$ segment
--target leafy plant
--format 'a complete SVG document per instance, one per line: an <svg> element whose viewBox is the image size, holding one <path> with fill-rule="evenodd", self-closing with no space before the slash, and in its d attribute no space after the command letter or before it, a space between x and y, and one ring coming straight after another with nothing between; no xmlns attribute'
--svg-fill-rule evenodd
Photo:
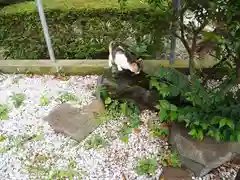
<svg viewBox="0 0 240 180"><path fill-rule="evenodd" d="M144 174L150 175L154 175L157 168L157 160L154 158L149 159L151 158L147 159L144 159L139 161L137 166L136 169L137 174L141 176L142 175L146 175Z"/></svg>
<svg viewBox="0 0 240 180"><path fill-rule="evenodd" d="M6 138L5 136L0 135L0 142L4 141Z"/></svg>
<svg viewBox="0 0 240 180"><path fill-rule="evenodd" d="M118 133L119 133L121 141L125 142L123 143L128 143L130 133L131 134L133 130L134 129L127 124L124 124L123 126Z"/></svg>
<svg viewBox="0 0 240 180"><path fill-rule="evenodd" d="M160 111L159 112L159 117L161 122L168 121L169 119L172 120L176 120L177 116L177 112L178 110L177 106L173 105L175 104L171 104L166 100L161 100L159 101L159 105L157 105L157 107Z"/></svg>
<svg viewBox="0 0 240 180"><path fill-rule="evenodd" d="M168 150L168 151L165 152L161 154L161 161L163 165L164 166L179 167L181 167L181 165L178 154L177 152L172 152Z"/></svg>
<svg viewBox="0 0 240 180"><path fill-rule="evenodd" d="M19 108L23 103L25 99L25 97L26 97L24 93L13 93L12 97L11 95L11 100L15 108Z"/></svg>
<svg viewBox="0 0 240 180"><path fill-rule="evenodd" d="M107 143L105 139L100 136L97 135L93 137L88 140L87 140L85 145L86 149L90 149L92 148L97 149L103 147Z"/></svg>
<svg viewBox="0 0 240 180"><path fill-rule="evenodd" d="M195 76L193 76L189 79L184 75L172 69L161 68L160 67L160 72L155 74L152 78L151 83L151 87L157 89L162 97L157 107L159 108L159 116L161 121L170 121L168 120L176 121L183 124L190 129L189 133L194 139L202 140L206 136L212 137L219 141L222 140L229 140L233 141L240 140L239 135L240 130L239 123L240 114L237 109L240 107L238 100L234 99L233 94L229 91L233 86L234 84L230 76L218 87L219 91L211 90L204 88L201 84L200 80ZM178 107L170 103L171 102L171 98L177 100Z"/></svg>
<svg viewBox="0 0 240 180"><path fill-rule="evenodd" d="M3 104L0 104L0 120L7 120L8 119L8 115L9 111L8 106Z"/></svg>
<svg viewBox="0 0 240 180"><path fill-rule="evenodd" d="M163 137L167 137L169 133L168 129L154 126L152 130L151 131L152 136L156 138L157 137L161 137L159 138Z"/></svg>
<svg viewBox="0 0 240 180"><path fill-rule="evenodd" d="M40 106L47 106L49 103L49 98L48 98L44 95L43 94L40 98Z"/></svg>
<svg viewBox="0 0 240 180"><path fill-rule="evenodd" d="M140 109L139 108L135 103L122 100L115 100L111 98L110 93L105 86L102 86L100 90L100 95L104 102L106 107L106 111L108 115L113 118L113 119L122 116L124 116L128 119L128 123L123 126L119 133L120 135L121 140L127 143L128 141L128 137L132 130L138 127L140 122L140 116L139 118L140 113Z"/></svg>
<svg viewBox="0 0 240 180"><path fill-rule="evenodd" d="M63 103L71 101L78 101L79 100L75 94L68 92L62 92L59 98L57 99L59 99L61 103Z"/></svg>

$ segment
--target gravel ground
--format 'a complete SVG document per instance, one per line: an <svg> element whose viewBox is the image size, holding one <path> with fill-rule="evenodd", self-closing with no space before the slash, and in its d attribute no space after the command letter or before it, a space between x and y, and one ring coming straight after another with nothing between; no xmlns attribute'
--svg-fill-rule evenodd
<svg viewBox="0 0 240 180"><path fill-rule="evenodd" d="M81 103L82 106L88 104L94 98L93 94L96 83L97 76L73 77L66 81L55 79L51 76L42 76L30 77L23 75L1 75L0 80L0 117L7 111L4 107L9 107L7 120L0 120L0 180L7 180L51 179L63 179L59 175L74 175L74 179L95 180L117 180L121 179L136 180L153 180L158 178L162 171L161 165L158 166L154 177L142 176L138 176L135 171L135 167L140 159L145 158L157 157L159 160L159 154L166 152L167 141L152 138L147 127L142 125L139 132L130 134L128 143L122 142L117 132L123 126L124 120L123 118L116 121L108 121L97 129L84 141L80 143L62 135L54 133L50 126L42 120L54 107L61 103L61 93L68 92L76 95ZM192 178L205 180L216 179L217 176L229 180L234 179L237 167L233 167L233 165L226 164L204 178ZM85 145L87 140L96 135L103 137L108 144L100 149L91 149L87 150ZM17 108L13 105L19 101L14 93L24 93L23 104ZM149 118L153 115L146 111L140 116L145 119Z"/></svg>

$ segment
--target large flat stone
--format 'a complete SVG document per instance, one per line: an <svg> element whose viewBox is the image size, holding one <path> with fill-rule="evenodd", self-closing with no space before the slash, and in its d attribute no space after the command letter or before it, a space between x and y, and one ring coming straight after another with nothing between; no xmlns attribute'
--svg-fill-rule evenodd
<svg viewBox="0 0 240 180"><path fill-rule="evenodd" d="M94 100L92 103L86 106L82 109L78 108L66 103L61 105L53 110L49 115L44 118L45 122L46 120L56 133L62 133L78 141L82 141L84 139L93 131L98 127L100 123L96 119L96 115L104 111L104 104L99 100Z"/></svg>
<svg viewBox="0 0 240 180"><path fill-rule="evenodd" d="M238 143L224 142L218 142L211 138L205 137L203 141L199 141L195 140L188 134L188 130L184 126L173 124L170 131L169 142L172 145L173 149L179 152L182 165L189 169L197 176L203 176L219 166L232 159L236 153L239 154L239 150L240 144Z"/></svg>

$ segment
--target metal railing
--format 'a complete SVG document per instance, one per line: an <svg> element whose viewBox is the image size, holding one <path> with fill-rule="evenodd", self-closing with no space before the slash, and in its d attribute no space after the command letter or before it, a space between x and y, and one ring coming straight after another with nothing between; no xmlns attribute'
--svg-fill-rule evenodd
<svg viewBox="0 0 240 180"><path fill-rule="evenodd" d="M44 12L44 10L42 0L36 0L38 10L42 26L44 34L45 39L47 46L49 54L51 60L55 63L56 61L53 49L52 47L51 38L50 38L47 24L46 19Z"/></svg>

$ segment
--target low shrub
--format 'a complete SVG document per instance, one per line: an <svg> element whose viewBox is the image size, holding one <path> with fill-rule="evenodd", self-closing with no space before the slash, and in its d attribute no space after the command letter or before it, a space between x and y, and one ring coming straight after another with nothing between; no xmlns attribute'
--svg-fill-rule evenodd
<svg viewBox="0 0 240 180"><path fill-rule="evenodd" d="M157 12L145 9L122 10L116 9L84 9L64 11L64 10L49 9L45 13L54 50L57 59L103 59L107 58L108 49L108 45L111 40L119 40L128 44L133 51L139 56L146 58L154 58L157 51L157 56L161 55L165 50L164 39L165 33L169 25L167 21L166 23L165 13L161 12ZM45 42L40 20L37 12L21 12L23 13L11 14L0 14L0 49L4 58L15 59L49 59L46 43Z"/></svg>
<svg viewBox="0 0 240 180"><path fill-rule="evenodd" d="M240 112L239 110L240 106L238 92L229 91L234 87L236 79L234 75L227 78L217 87L213 89L209 89L202 86L200 79L194 76L190 78L175 70L161 67L159 72L152 76L151 83L151 87L157 89L162 98L159 102L158 108L159 110L159 116L161 121L176 121L186 126L189 130L189 134L196 139L201 140L206 136L214 138L218 141L240 141ZM173 101L174 97L176 101Z"/></svg>

